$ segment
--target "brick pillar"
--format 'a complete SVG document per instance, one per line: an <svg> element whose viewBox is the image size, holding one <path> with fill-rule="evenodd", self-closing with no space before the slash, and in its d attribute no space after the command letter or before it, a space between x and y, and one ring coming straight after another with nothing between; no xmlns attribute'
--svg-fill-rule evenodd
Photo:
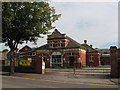
<svg viewBox="0 0 120 90"><path fill-rule="evenodd" d="M117 50L118 54L118 76L120 80L120 48Z"/></svg>
<svg viewBox="0 0 120 90"><path fill-rule="evenodd" d="M36 69L36 72L42 74L42 60L37 60L36 63L36 67L35 65Z"/></svg>
<svg viewBox="0 0 120 90"><path fill-rule="evenodd" d="M111 46L110 49L110 57L111 71L110 76L113 77L118 77L118 66L117 53L117 47L115 46Z"/></svg>
<svg viewBox="0 0 120 90"><path fill-rule="evenodd" d="M35 66L35 72L41 74L45 74L45 63L43 57L39 57L39 55L37 55L37 58ZM43 69L44 69L44 70L43 71Z"/></svg>

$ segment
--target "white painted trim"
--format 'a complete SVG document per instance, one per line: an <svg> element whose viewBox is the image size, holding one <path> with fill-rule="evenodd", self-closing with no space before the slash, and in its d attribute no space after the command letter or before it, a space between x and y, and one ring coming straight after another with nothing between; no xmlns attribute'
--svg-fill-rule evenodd
<svg viewBox="0 0 120 90"><path fill-rule="evenodd" d="M52 67L52 56L50 56L50 67Z"/></svg>
<svg viewBox="0 0 120 90"><path fill-rule="evenodd" d="M61 65L63 68L63 55L61 55Z"/></svg>
<svg viewBox="0 0 120 90"><path fill-rule="evenodd" d="M52 55L61 55L61 53L59 52L53 52Z"/></svg>

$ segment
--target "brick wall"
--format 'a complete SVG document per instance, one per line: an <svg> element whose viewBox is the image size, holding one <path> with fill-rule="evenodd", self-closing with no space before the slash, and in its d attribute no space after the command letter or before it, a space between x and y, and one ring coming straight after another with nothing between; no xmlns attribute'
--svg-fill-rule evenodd
<svg viewBox="0 0 120 90"><path fill-rule="evenodd" d="M82 61L81 66L86 66L86 53L80 53L81 59Z"/></svg>
<svg viewBox="0 0 120 90"><path fill-rule="evenodd" d="M101 65L110 65L110 57L100 57Z"/></svg>
<svg viewBox="0 0 120 90"><path fill-rule="evenodd" d="M87 53L87 61L86 59L87 63L87 66L99 66L100 64L100 57L99 53ZM89 55L93 55L93 60L90 60L90 58L91 56Z"/></svg>
<svg viewBox="0 0 120 90"><path fill-rule="evenodd" d="M20 48L19 52L26 52L32 50L32 48L30 48L30 47L26 45L27 46L24 46L21 50Z"/></svg>

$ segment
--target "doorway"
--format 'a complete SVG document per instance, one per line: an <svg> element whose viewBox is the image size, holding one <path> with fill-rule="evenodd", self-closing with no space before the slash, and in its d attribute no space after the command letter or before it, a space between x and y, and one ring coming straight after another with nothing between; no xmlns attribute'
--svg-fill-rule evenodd
<svg viewBox="0 0 120 90"><path fill-rule="evenodd" d="M61 53L56 51L57 52L53 52L52 54L51 61L52 62L51 65L53 67L61 67L62 65L62 61L61 57L62 59Z"/></svg>
<svg viewBox="0 0 120 90"><path fill-rule="evenodd" d="M53 55L52 58L52 67L61 67L61 55Z"/></svg>
<svg viewBox="0 0 120 90"><path fill-rule="evenodd" d="M70 67L74 67L74 57L69 57L69 65Z"/></svg>

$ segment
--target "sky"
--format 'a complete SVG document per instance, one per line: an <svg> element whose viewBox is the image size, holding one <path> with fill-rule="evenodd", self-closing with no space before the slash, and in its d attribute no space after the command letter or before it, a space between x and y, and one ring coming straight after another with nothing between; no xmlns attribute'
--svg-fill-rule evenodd
<svg viewBox="0 0 120 90"><path fill-rule="evenodd" d="M81 44L85 42L82 41L87 40L87 42L90 46L92 44L94 48L110 48L110 46L116 45L117 47L118 43L118 3L116 2L50 2L50 5L54 7L56 11L57 14L62 14L61 18L53 24L57 30L58 29L61 33L65 33L68 36L75 40ZM37 41L37 45L32 44L34 43L23 44L18 46L18 48L22 48L23 46L28 45L31 47L38 47L47 43L46 40L47 36L45 34L44 38L40 39ZM4 49L6 48L3 44L1 48L0 46L0 50ZM54 30L50 30L51 34Z"/></svg>

